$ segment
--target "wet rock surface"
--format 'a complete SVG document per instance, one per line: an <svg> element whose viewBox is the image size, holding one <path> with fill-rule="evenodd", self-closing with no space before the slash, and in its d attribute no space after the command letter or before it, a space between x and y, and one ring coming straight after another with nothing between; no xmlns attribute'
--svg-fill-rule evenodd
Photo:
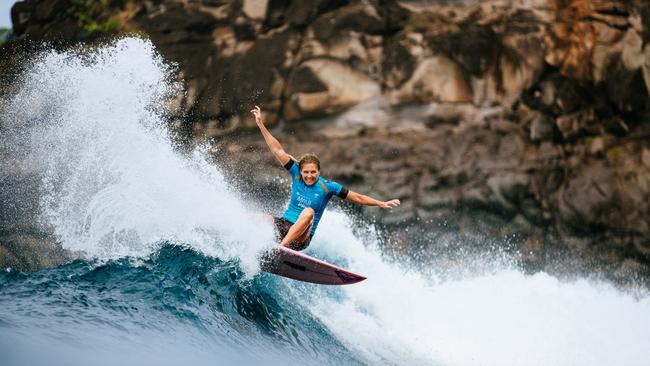
<svg viewBox="0 0 650 366"><path fill-rule="evenodd" d="M7 233L0 233L0 268L8 268L26 271L35 271L55 267L71 261L77 257L70 252L67 251L49 237L45 236L41 233L32 234L28 233L17 233L12 231Z"/></svg>
<svg viewBox="0 0 650 366"><path fill-rule="evenodd" d="M217 159L237 177L237 162L269 166L237 179L274 191L280 198L287 190L273 177L280 174L247 112L253 104L260 104L274 133L295 156L312 150L323 160L323 174L358 191L384 198L399 197L404 204L390 212L364 207L359 212L388 227L413 227L411 231L398 230L386 240L386 248L407 252L417 227L436 227L439 235L424 241L431 247L443 245L445 233L475 234L510 243L532 269L553 267L549 253L567 253L578 262L610 266L617 277L639 272L647 275L650 267L650 109L650 3L642 1L535 0L446 1L331 1L285 2L270 0L168 2L164 1L109 1L91 10L99 22L118 21L120 32L145 32L168 61L176 62L187 92L174 101L173 124L182 136L195 140L214 138ZM65 0L17 2L12 11L15 34L31 40L90 40L98 36L62 9L70 5Z"/></svg>

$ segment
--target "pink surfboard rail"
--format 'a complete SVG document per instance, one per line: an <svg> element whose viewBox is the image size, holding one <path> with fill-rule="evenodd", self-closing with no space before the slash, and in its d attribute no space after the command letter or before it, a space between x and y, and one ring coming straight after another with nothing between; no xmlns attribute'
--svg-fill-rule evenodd
<svg viewBox="0 0 650 366"><path fill-rule="evenodd" d="M367 277L362 276L299 252L280 245L264 254L260 263L263 271L275 274L289 278L306 282L328 285L342 285L353 284L365 280Z"/></svg>

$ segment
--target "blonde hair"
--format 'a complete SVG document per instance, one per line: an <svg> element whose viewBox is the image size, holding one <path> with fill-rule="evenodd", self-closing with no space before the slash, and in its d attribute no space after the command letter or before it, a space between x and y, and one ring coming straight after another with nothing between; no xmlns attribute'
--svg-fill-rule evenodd
<svg viewBox="0 0 650 366"><path fill-rule="evenodd" d="M305 154L300 158L298 162L300 170L302 170L303 165L311 163L316 164L317 168L319 171L321 170L319 158L314 154L312 153L308 153L306 154Z"/></svg>

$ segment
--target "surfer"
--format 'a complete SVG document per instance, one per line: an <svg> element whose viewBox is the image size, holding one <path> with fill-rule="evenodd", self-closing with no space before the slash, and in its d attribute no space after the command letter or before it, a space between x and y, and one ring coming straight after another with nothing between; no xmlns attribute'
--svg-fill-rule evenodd
<svg viewBox="0 0 650 366"><path fill-rule="evenodd" d="M305 154L300 159L296 159L285 151L277 139L269 132L261 118L261 109L257 105L252 111L256 122L269 148L278 161L285 167L291 176L292 182L291 198L288 208L281 217L272 217L274 225L281 239L281 245L297 250L303 250L309 245L326 206L333 195L342 199L359 204L370 206L376 206L387 209L400 205L400 199L394 199L387 201L382 201L349 190L337 182L326 180L320 176L320 162L315 154Z"/></svg>

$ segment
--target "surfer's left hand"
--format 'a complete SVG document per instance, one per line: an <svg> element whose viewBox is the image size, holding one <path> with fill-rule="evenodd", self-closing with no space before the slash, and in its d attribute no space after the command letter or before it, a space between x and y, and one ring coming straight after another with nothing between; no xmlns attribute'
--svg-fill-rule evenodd
<svg viewBox="0 0 650 366"><path fill-rule="evenodd" d="M383 208L388 209L399 206L401 203L399 199L393 199L389 201L380 202L379 205L379 207Z"/></svg>

